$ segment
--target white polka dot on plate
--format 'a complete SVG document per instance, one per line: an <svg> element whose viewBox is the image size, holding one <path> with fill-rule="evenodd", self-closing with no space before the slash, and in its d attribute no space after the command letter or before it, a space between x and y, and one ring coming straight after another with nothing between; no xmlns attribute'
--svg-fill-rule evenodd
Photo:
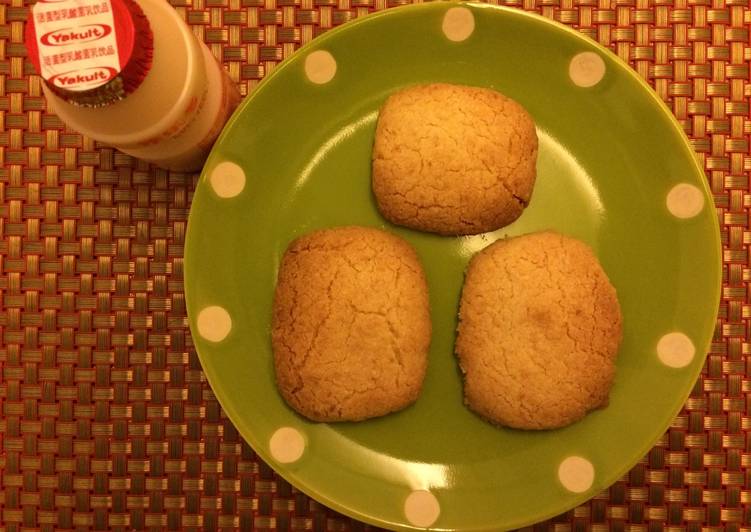
<svg viewBox="0 0 751 532"><path fill-rule="evenodd" d="M593 464L588 460L579 456L569 456L563 460L559 466L558 473L559 479L563 486L569 491L576 493L581 493L586 491L592 487L594 480L595 473Z"/></svg>
<svg viewBox="0 0 751 532"><path fill-rule="evenodd" d="M300 459L304 452L306 444L305 439L300 431L292 427L282 427L275 431L270 440L269 444L271 455L277 462L286 464L295 462Z"/></svg>
<svg viewBox="0 0 751 532"><path fill-rule="evenodd" d="M669 367L676 368L681 368L690 364L694 357L696 350L694 345L690 338L681 332L672 332L664 335L658 342L657 347L657 353L659 358L662 363Z"/></svg>
<svg viewBox="0 0 751 532"><path fill-rule="evenodd" d="M442 31L449 40L456 42L464 41L474 32L475 26L475 19L470 9L463 7L452 7L445 12L442 24Z"/></svg>
<svg viewBox="0 0 751 532"><path fill-rule="evenodd" d="M666 204L669 211L677 218L685 219L694 217L700 213L704 206L704 196L699 188L693 185L686 183L682 183L673 187L669 192L666 198Z"/></svg>
<svg viewBox="0 0 751 532"><path fill-rule="evenodd" d="M437 499L431 492L424 490L415 490L409 494L404 503L404 512L406 517L411 524L417 527L425 528L433 525L440 515L440 505Z"/></svg>
<svg viewBox="0 0 751 532"><path fill-rule="evenodd" d="M216 194L222 198L229 198L237 196L244 189L246 178L244 171L239 165L229 161L223 161L214 167L209 177L210 183Z"/></svg>
<svg viewBox="0 0 751 532"><path fill-rule="evenodd" d="M232 320L228 312L223 308L219 306L209 306L199 312L197 320L197 326L199 334L205 339L212 342L218 342L226 338L232 327Z"/></svg>
<svg viewBox="0 0 751 532"><path fill-rule="evenodd" d="M327 83L333 79L337 70L337 63L333 56L330 52L323 50L317 50L309 54L305 59L304 67L305 73L309 80L316 84L323 84Z"/></svg>
<svg viewBox="0 0 751 532"><path fill-rule="evenodd" d="M606 66L604 61L597 53L591 52L582 52L572 58L569 65L569 75L571 79L577 86L585 88L593 87L603 79L606 71Z"/></svg>

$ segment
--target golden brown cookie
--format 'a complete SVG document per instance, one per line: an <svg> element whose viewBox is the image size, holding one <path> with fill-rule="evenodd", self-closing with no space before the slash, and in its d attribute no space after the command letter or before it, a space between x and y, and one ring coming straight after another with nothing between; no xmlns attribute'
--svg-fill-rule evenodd
<svg viewBox="0 0 751 532"><path fill-rule="evenodd" d="M535 180L538 142L533 119L520 104L491 89L446 84L430 84L410 87L391 95L380 110L372 156L372 189L380 212L391 222L415 229L447 235L477 234L498 229L516 220L530 201Z"/></svg>
<svg viewBox="0 0 751 532"><path fill-rule="evenodd" d="M495 242L473 257L469 265L462 293L456 351L465 380L465 401L470 408L490 421L510 427L526 429L549 429L565 426L583 417L587 412L607 404L609 391L614 379L615 361L622 336L622 319L616 292L590 248L580 241L552 232L542 232Z"/></svg>
<svg viewBox="0 0 751 532"><path fill-rule="evenodd" d="M425 276L416 252L405 240L386 232L366 227L342 227L312 232L293 241L285 252L279 271L273 308L272 339L277 385L286 402L299 413L315 421L355 421L384 415L404 408L417 399L426 371L431 332L428 291Z"/></svg>

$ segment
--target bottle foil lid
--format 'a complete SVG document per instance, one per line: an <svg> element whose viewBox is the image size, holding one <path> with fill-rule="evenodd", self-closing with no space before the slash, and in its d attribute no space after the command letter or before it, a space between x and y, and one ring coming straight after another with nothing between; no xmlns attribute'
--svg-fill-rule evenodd
<svg viewBox="0 0 751 532"><path fill-rule="evenodd" d="M125 97L139 86L151 68L153 53L153 36L148 20L134 0L39 0L31 9L26 29L25 40L30 60L49 88L73 104L95 107L110 104Z"/></svg>

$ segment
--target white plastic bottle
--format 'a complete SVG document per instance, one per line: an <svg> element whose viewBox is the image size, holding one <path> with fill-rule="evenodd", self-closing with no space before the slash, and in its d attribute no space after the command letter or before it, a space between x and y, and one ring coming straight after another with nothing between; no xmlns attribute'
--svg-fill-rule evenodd
<svg viewBox="0 0 751 532"><path fill-rule="evenodd" d="M52 110L72 128L94 139L115 147L128 154L171 170L192 171L200 169L214 141L241 98L237 88L203 43L196 38L176 11L164 0L39 0L32 8L26 30L26 43L30 57L43 79L43 91Z"/></svg>

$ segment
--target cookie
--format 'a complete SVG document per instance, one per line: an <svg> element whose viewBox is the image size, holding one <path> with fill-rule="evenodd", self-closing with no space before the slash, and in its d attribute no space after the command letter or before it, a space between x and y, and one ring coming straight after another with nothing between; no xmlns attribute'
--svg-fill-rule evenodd
<svg viewBox="0 0 751 532"><path fill-rule="evenodd" d="M404 239L380 230L362 227L342 227L312 232L292 242L284 254L279 271L273 306L272 341L277 386L285 401L299 413L314 421L356 421L384 415L404 408L417 400L426 371L431 332L428 290L422 266L414 249Z"/></svg>
<svg viewBox="0 0 751 532"><path fill-rule="evenodd" d="M498 229L516 220L530 201L535 180L538 145L534 122L528 112L517 102L491 89L445 84L411 86L390 96L380 110L372 155L372 187L378 208L385 218L396 224L419 230L447 235L477 234Z"/></svg>
<svg viewBox="0 0 751 532"><path fill-rule="evenodd" d="M591 249L580 241L552 232L542 232L495 242L472 258L467 271L460 304L460 319L455 349L464 378L465 401L469 408L494 423L521 429L550 429L564 426L580 419L592 410L606 405L615 374L615 362L622 336L622 319L616 292Z"/></svg>

